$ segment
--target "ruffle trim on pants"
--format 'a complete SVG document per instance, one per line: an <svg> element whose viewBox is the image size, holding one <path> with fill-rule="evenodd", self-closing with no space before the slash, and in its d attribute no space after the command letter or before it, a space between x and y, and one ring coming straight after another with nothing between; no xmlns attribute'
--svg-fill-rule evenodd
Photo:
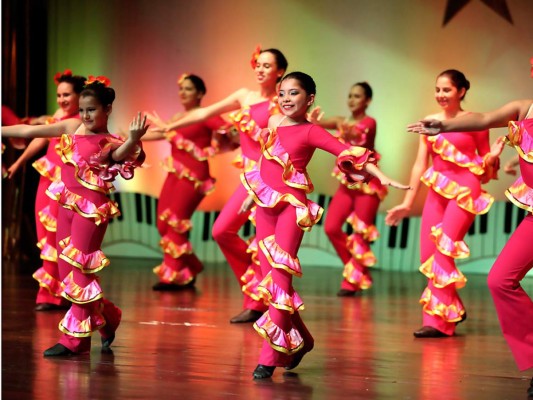
<svg viewBox="0 0 533 400"><path fill-rule="evenodd" d="M265 300L274 307L278 309L287 311L292 314L296 311L304 310L304 303L296 291L293 291L292 295L289 294L276 284L273 279L270 271L264 278L259 285L258 290L262 293Z"/></svg>
<svg viewBox="0 0 533 400"><path fill-rule="evenodd" d="M355 233L360 234L365 241L373 242L379 238L379 232L374 224L371 225L367 224L357 216L357 212L355 211L350 214L346 220L352 227Z"/></svg>
<svg viewBox="0 0 533 400"><path fill-rule="evenodd" d="M77 319L73 314L71 309L69 309L59 325L59 330L68 335L75 337L90 337L92 333L102 328L106 325L105 319L99 310L99 307L93 307L93 311L89 317L82 321Z"/></svg>
<svg viewBox="0 0 533 400"><path fill-rule="evenodd" d="M529 212L533 213L533 189L524 183L522 177L519 177L513 184L513 185L506 190L505 194L508 199L514 204L518 207L523 209Z"/></svg>
<svg viewBox="0 0 533 400"><path fill-rule="evenodd" d="M59 243L63 250L59 256L62 260L79 269L84 273L95 273L109 265L110 261L101 250L97 250L91 253L85 254L71 243L71 238L70 236L62 240Z"/></svg>
<svg viewBox="0 0 533 400"><path fill-rule="evenodd" d="M350 259L344 267L343 276L349 283L358 287L358 289L365 290L371 288L373 283L372 278L369 273L365 273L367 267L363 265L357 263L354 259Z"/></svg>
<svg viewBox="0 0 533 400"><path fill-rule="evenodd" d="M196 173L184 165L180 162L176 160L171 156L168 156L162 163L163 169L170 173L174 175L179 179L186 179L193 183L194 189L200 193L205 195L209 194L214 191L215 187L215 179L211 178L204 180L200 179L196 174Z"/></svg>
<svg viewBox="0 0 533 400"><path fill-rule="evenodd" d="M260 282L257 277L260 266L257 264L252 263L247 269L240 279L243 283L241 288L243 293L247 295L251 298L256 301L264 301L262 293L258 289Z"/></svg>
<svg viewBox="0 0 533 400"><path fill-rule="evenodd" d="M260 262L258 258L258 245L255 236L254 236L247 241L248 246L246 252L251 255L251 260L253 264L258 264L259 266Z"/></svg>
<svg viewBox="0 0 533 400"><path fill-rule="evenodd" d="M456 268L450 272L443 269L435 260L434 255L433 255L425 261L419 268L420 272L426 276L427 278L432 280L434 286L438 288L443 288L451 284L455 284L457 289L459 289L465 286L467 281L466 277Z"/></svg>
<svg viewBox="0 0 533 400"><path fill-rule="evenodd" d="M263 207L273 208L281 202L287 202L296 208L296 223L303 231L309 231L321 218L324 210L317 204L307 199L305 204L299 200L291 193L281 193L273 189L269 185L265 184L260 176L260 172L256 169L240 174L242 183L249 193L253 195L255 203Z"/></svg>
<svg viewBox="0 0 533 400"><path fill-rule="evenodd" d="M32 276L38 282L40 287L45 288L52 296L57 297L61 297L63 289L62 290L61 282L48 273L45 269L41 267L37 271L36 270Z"/></svg>
<svg viewBox="0 0 533 400"><path fill-rule="evenodd" d="M436 297L432 292L430 288L426 287L419 301L423 306L423 311L429 315L438 316L450 323L462 321L464 319L465 309L460 299L456 296L454 300L451 304L445 304Z"/></svg>
<svg viewBox="0 0 533 400"><path fill-rule="evenodd" d="M359 263L367 267L375 266L377 260L374 254L371 250L367 242L358 234L353 234L348 236L346 242L347 248L353 258Z"/></svg>
<svg viewBox="0 0 533 400"><path fill-rule="evenodd" d="M447 199L455 199L458 206L466 211L476 215L483 214L488 212L494 200L493 196L482 190L480 196L474 199L472 196L472 190L466 186L461 186L456 182L430 167L421 178L422 182L434 191Z"/></svg>
<svg viewBox="0 0 533 400"><path fill-rule="evenodd" d="M289 332L285 332L272 321L268 310L253 324L254 328L269 344L274 350L290 355L294 354L303 348L304 344L302 336L296 329L292 328Z"/></svg>
<svg viewBox="0 0 533 400"><path fill-rule="evenodd" d="M169 208L167 208L159 215L159 219L164 222L168 225L177 233L181 234L191 230L192 228L192 223L190 219L179 219L173 211Z"/></svg>
<svg viewBox="0 0 533 400"><path fill-rule="evenodd" d="M40 259L52 262L57 262L57 256L58 256L56 248L48 244L48 242L45 237L44 241L39 242L38 246L41 250L40 255Z"/></svg>
<svg viewBox="0 0 533 400"><path fill-rule="evenodd" d="M153 272L159 277L160 281L164 283L168 283L178 285L185 285L191 282L195 277L195 276L188 267L183 268L179 270L175 270L163 262L163 263L153 269Z"/></svg>
<svg viewBox="0 0 533 400"><path fill-rule="evenodd" d="M57 228L57 220L55 216L51 214L49 205L48 205L38 212L39 220L40 222L47 231L52 232L56 232Z"/></svg>
<svg viewBox="0 0 533 400"><path fill-rule="evenodd" d="M161 239L159 244L164 253L169 255L173 258L176 259L181 257L185 254L193 254L192 244L188 241L182 244L178 244L174 242L166 235Z"/></svg>
<svg viewBox="0 0 533 400"><path fill-rule="evenodd" d="M301 266L298 258L294 258L277 244L275 240L275 236L271 235L263 240L259 241L259 246L266 257L270 265L274 268L282 269L291 274L300 277L302 276Z"/></svg>
<svg viewBox="0 0 533 400"><path fill-rule="evenodd" d="M430 238L436 245L439 252L447 256L451 257L455 259L461 259L468 258L470 254L470 250L464 241L460 240L455 242L444 233L442 229L442 224L440 223L435 226L431 228Z"/></svg>
<svg viewBox="0 0 533 400"><path fill-rule="evenodd" d="M69 190L62 181L53 181L46 192L48 196L57 201L63 207L77 213L86 218L94 218L95 225L98 225L112 218L120 215L120 212L116 203L110 200L99 206L85 198Z"/></svg>
<svg viewBox="0 0 533 400"><path fill-rule="evenodd" d="M62 296L71 302L78 304L84 304L96 301L103 298L103 292L99 283L99 279L97 277L90 283L86 287L82 287L77 284L74 280L74 275L72 270L63 281L61 285L63 289Z"/></svg>

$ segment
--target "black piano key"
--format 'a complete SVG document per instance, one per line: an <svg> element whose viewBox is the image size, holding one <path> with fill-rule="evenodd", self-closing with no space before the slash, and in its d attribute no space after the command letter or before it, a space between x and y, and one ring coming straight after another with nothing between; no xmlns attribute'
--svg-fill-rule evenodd
<svg viewBox="0 0 533 400"><path fill-rule="evenodd" d="M526 215L526 210L525 210L521 208L517 208L517 213L516 228L520 224L525 217Z"/></svg>
<svg viewBox="0 0 533 400"><path fill-rule="evenodd" d="M140 193L135 193L135 204L136 216L136 220L138 223L142 223L143 222L142 213L142 198Z"/></svg>
<svg viewBox="0 0 533 400"><path fill-rule="evenodd" d="M120 215L116 218L118 221L122 221L124 218L123 213L123 209L121 200L121 196L120 192L114 192L116 193L112 193L112 198L118 205L119 210L121 211Z"/></svg>
<svg viewBox="0 0 533 400"><path fill-rule="evenodd" d="M474 220L470 226L467 234L470 236L475 234L476 232L476 227L475 229L476 222L475 218Z"/></svg>
<svg viewBox="0 0 533 400"><path fill-rule="evenodd" d="M211 213L205 211L204 216L203 222L202 237L202 241L209 241L211 238ZM216 221L216 216L215 219Z"/></svg>
<svg viewBox="0 0 533 400"><path fill-rule="evenodd" d="M389 238L387 246L390 248L394 248L396 245L396 241L397 233L398 229L397 226L391 226L390 229Z"/></svg>
<svg viewBox="0 0 533 400"><path fill-rule="evenodd" d="M504 222L504 231L506 234L510 234L513 229L512 224L512 215L514 206L511 202L507 202L505 205Z"/></svg>
<svg viewBox="0 0 533 400"><path fill-rule="evenodd" d="M252 229L252 224L250 220L247 220L245 224L244 223L243 231L243 235L246 237L250 236Z"/></svg>
<svg viewBox="0 0 533 400"><path fill-rule="evenodd" d="M145 202L145 207L146 223L149 225L153 225L152 207L151 206L152 204L151 199L152 199L150 196L146 195L144 197Z"/></svg>
<svg viewBox="0 0 533 400"><path fill-rule="evenodd" d="M479 216L479 233L482 234L487 234L488 230L488 214L483 214Z"/></svg>
<svg viewBox="0 0 533 400"><path fill-rule="evenodd" d="M408 218L404 218L401 225L400 246L400 248L405 249L407 246L409 229L410 223L410 219Z"/></svg>
<svg viewBox="0 0 533 400"><path fill-rule="evenodd" d="M354 231L352 225L348 223L346 223L345 226L345 231L347 235L351 235Z"/></svg>
<svg viewBox="0 0 533 400"><path fill-rule="evenodd" d="M317 202L317 204L321 207L325 209L326 208L326 204L327 196L323 194L319 194ZM318 222L317 225L322 225L325 218L321 218Z"/></svg>

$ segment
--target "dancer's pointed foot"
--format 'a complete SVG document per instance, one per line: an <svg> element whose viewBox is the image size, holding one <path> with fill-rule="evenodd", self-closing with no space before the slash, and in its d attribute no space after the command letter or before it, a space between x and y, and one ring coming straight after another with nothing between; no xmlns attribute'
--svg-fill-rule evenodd
<svg viewBox="0 0 533 400"><path fill-rule="evenodd" d="M44 357L50 357L67 356L74 355L75 353L63 345L59 343L57 343L57 344L46 350L43 352Z"/></svg>
<svg viewBox="0 0 533 400"><path fill-rule="evenodd" d="M448 337L450 336L440 331L433 327L429 326L425 326L412 333L417 338L437 338Z"/></svg>
<svg viewBox="0 0 533 400"><path fill-rule="evenodd" d="M242 312L230 319L230 323L245 323L254 322L258 320L263 314L262 312L255 310L250 309L246 309L242 311Z"/></svg>
<svg viewBox="0 0 533 400"><path fill-rule="evenodd" d="M533 397L533 378L532 378L530 383L530 387L529 387L527 392L528 396L529 397Z"/></svg>
<svg viewBox="0 0 533 400"><path fill-rule="evenodd" d="M274 371L276 367L274 366L267 366L259 364L258 364L256 368L253 373L253 378L256 379L263 379L270 378L273 374Z"/></svg>

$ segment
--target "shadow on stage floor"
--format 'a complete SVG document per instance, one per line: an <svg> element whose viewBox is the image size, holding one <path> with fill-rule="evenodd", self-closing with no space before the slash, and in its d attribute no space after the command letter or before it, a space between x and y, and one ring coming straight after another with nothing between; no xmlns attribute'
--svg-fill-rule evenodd
<svg viewBox="0 0 533 400"><path fill-rule="evenodd" d="M43 350L56 343L61 312L33 312L36 284L29 274L18 273L16 266L4 265L2 273L2 399L261 399L435 399L458 400L525 399L530 375L518 372L500 331L483 275L470 275L468 284L460 293L468 311L468 320L459 326L456 337L441 339L414 339L411 332L420 326L421 318L418 300L424 286L424 277L417 273L374 271L374 288L355 298L336 298L342 270L334 268L304 268L304 277L295 281L295 287L304 300L306 309L301 315L315 337L315 348L291 374L278 367L271 381L252 381L251 374L257 363L261 340L250 325L229 325L229 319L241 310L242 297L230 269L225 264L209 265L198 280L196 290L169 293L152 291L151 286L157 280L151 270L158 260L113 259L111 266L101 273L101 283L107 297L123 309L123 319L112 347L114 353L101 353L99 334L93 337L91 355L48 360L42 357ZM533 279L527 278L524 286L532 294Z"/></svg>

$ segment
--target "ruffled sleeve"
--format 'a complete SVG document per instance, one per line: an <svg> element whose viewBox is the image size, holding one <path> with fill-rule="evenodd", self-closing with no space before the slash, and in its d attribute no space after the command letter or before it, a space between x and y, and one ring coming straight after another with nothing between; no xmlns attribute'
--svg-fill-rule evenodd
<svg viewBox="0 0 533 400"><path fill-rule="evenodd" d="M360 182L368 182L373 176L364 170L365 165L369 163L376 164L377 160L374 156L373 152L365 148L356 146L352 146L341 152L337 158L336 164L340 171L344 173L348 182L348 187L352 186Z"/></svg>
<svg viewBox="0 0 533 400"><path fill-rule="evenodd" d="M481 177L481 182L486 183L493 179L498 179L498 172L500 168L500 157L492 157L490 153L487 153L483 158L483 162L482 167L484 171Z"/></svg>
<svg viewBox="0 0 533 400"><path fill-rule="evenodd" d="M88 164L92 170L98 171L98 174L101 179L107 182L111 182L119 175L128 180L134 177L134 168L141 166L145 159L145 155L140 142L135 146L133 151L124 159L119 162L113 161L111 153L124 143L123 139L111 135L99 141L100 152L99 151L91 156Z"/></svg>

